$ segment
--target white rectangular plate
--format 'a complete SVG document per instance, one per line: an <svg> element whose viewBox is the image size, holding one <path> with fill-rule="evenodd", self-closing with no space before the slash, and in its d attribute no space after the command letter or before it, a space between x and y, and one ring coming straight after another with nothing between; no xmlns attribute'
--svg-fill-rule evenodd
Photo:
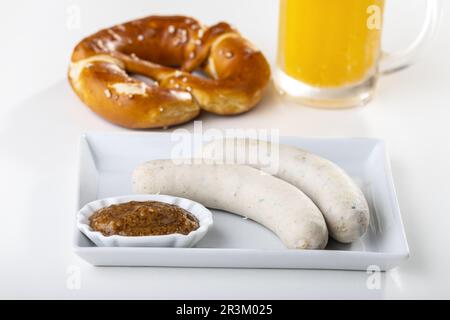
<svg viewBox="0 0 450 320"><path fill-rule="evenodd" d="M274 234L257 223L229 213L213 210L214 226L202 240L193 248L141 248L97 247L79 231L75 231L75 252L89 263L99 266L166 266L191 267L290 268L337 269L365 270L370 266L384 270L393 268L410 255L401 219L385 144L383 141L374 139L346 139L340 138L326 139L287 137L282 137L279 142L300 147L327 158L341 166L361 187L368 201L371 212L371 220L369 230L363 238L356 242L348 245L340 244L330 240L326 250L287 250ZM152 133L121 133L111 134L89 133L81 136L80 147L79 188L79 208L91 201L107 197L131 194L131 174L135 166L147 160L170 158L174 145L179 145L181 141L172 141L170 134ZM185 143L194 142L194 136L186 135Z"/></svg>

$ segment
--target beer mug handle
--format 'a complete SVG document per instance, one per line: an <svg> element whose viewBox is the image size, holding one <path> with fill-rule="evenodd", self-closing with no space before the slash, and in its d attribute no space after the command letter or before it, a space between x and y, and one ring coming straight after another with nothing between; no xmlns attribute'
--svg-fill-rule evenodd
<svg viewBox="0 0 450 320"><path fill-rule="evenodd" d="M421 31L415 40L405 49L400 51L388 53L384 51L380 64L380 72L383 74L390 74L404 69L415 63L417 58L426 46L434 37L438 28L442 10L442 0L427 0L426 16Z"/></svg>

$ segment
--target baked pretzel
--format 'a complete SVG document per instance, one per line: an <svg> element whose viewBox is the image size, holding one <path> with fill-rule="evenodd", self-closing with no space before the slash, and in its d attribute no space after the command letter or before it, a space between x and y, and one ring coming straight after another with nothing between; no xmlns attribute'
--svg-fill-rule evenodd
<svg viewBox="0 0 450 320"><path fill-rule="evenodd" d="M248 111L260 101L263 91L270 79L270 68L263 54L245 39L227 23L219 23L211 27L205 27L193 18L180 16L151 16L102 30L82 40L74 49L69 70L69 80L74 90L83 102L99 115L118 125L130 128L149 128L164 127L184 123L196 117L201 109L220 115L234 115ZM141 74L155 81L150 83L132 75ZM203 74L192 73L198 70Z"/></svg>

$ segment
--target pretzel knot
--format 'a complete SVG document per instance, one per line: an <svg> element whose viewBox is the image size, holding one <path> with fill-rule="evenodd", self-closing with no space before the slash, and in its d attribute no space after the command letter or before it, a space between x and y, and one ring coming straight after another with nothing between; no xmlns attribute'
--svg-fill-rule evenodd
<svg viewBox="0 0 450 320"><path fill-rule="evenodd" d="M98 114L113 123L128 128L157 128L179 124L192 120L203 110L221 115L233 115L242 113L251 109L260 101L262 94L270 79L270 68L263 54L228 24L222 22L210 27L205 27L193 18L180 16L151 16L102 30L82 40L74 49L69 69L69 80L73 89L83 102ZM138 75L146 76L140 79Z"/></svg>

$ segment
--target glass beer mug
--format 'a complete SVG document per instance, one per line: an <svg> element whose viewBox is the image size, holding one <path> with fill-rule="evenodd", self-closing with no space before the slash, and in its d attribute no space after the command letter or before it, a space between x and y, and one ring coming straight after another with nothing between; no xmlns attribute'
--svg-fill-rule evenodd
<svg viewBox="0 0 450 320"><path fill-rule="evenodd" d="M365 104L372 98L379 75L394 72L410 65L421 47L435 32L440 12L441 0L428 0L426 18L420 33L414 42L405 51L393 53L384 53L381 48L381 40L382 24L385 0L280 0L280 11L277 67L274 74L275 85L280 93L304 104L317 107L336 108L352 107Z"/></svg>

